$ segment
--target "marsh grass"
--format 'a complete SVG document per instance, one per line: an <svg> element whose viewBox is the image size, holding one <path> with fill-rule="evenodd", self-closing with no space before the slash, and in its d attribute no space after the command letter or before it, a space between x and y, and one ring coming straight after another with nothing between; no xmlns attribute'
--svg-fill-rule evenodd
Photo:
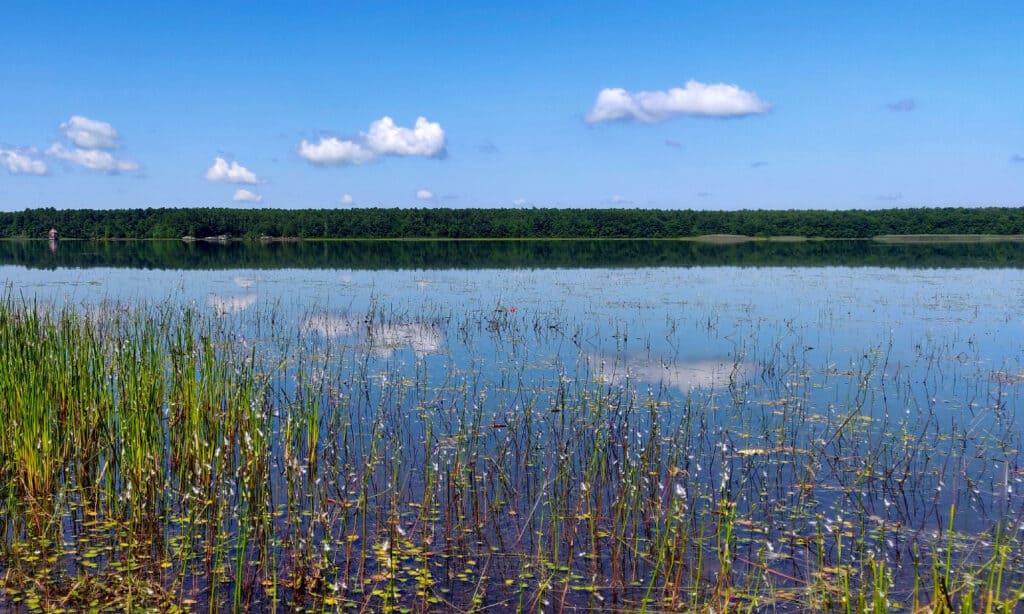
<svg viewBox="0 0 1024 614"><path fill-rule="evenodd" d="M841 368L812 364L799 337L781 340L770 348L737 346L728 385L682 390L637 378L626 366L631 349L627 330L614 330L618 350L602 359L581 350L581 324L499 308L479 312L408 315L382 306L346 320L340 335L301 330L273 309L248 315L205 314L193 308L105 306L94 313L27 302L8 296L0 308L0 506L0 606L28 610L213 610L480 611L494 607L509 611L903 611L1010 612L1024 600L1020 442L1014 378L921 351L919 370L890 368L891 344L883 341ZM961 420L936 406L935 391L952 377L969 392ZM745 356L760 356L749 370L738 369ZM719 334L707 317L707 335Z"/></svg>

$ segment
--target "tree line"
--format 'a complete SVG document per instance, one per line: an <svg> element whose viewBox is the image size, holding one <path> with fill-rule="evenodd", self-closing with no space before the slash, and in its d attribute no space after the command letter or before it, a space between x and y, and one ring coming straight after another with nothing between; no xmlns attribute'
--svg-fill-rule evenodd
<svg viewBox="0 0 1024 614"><path fill-rule="evenodd" d="M245 209L205 208L160 208L103 210L39 208L0 213L0 238L44 238L51 227L56 228L62 237L89 239L161 239L226 235L235 238L281 237L359 239L430 238L443 239L576 238L671 238L721 234L733 234L760 237L797 236L842 239L870 238L882 235L946 234L1024 234L1024 207L961 207L866 210L756 210L722 211L635 209L474 208L470 209L394 208L326 209Z"/></svg>

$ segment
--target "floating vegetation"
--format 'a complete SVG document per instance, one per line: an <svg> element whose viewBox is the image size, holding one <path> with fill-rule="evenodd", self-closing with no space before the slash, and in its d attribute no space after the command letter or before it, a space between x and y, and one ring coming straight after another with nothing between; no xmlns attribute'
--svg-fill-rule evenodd
<svg viewBox="0 0 1024 614"><path fill-rule="evenodd" d="M448 611L908 611L1011 612L1024 601L1024 507L1020 425L1016 420L1019 365L990 366L933 340L896 359L890 339L866 340L841 363L814 351L799 329L788 328L769 345L759 345L754 319L748 335L731 331L729 356L656 356L623 327L509 306L409 314L380 304L354 316L315 311L295 320L244 296L211 299L205 307L157 305L92 310L27 303L9 296L0 306L0 564L0 608L33 611L181 610ZM714 316L693 320L710 341L723 339ZM611 353L587 340L600 337L616 345ZM679 321L665 322L670 344Z"/></svg>

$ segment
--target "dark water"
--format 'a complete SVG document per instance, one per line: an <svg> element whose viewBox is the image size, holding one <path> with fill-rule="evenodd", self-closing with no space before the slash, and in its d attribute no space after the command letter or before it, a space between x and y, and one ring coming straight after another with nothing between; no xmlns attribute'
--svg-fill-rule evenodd
<svg viewBox="0 0 1024 614"><path fill-rule="evenodd" d="M216 243L169 241L64 241L51 246L42 241L0 241L0 264L44 269L105 267L151 269L256 269L309 268L382 270L413 269L692 267L704 266L826 266L924 268L1024 268L1024 242L940 243L897 244L865 241L752 242L725 244L665 240L459 241L315 241L263 244L251 242Z"/></svg>

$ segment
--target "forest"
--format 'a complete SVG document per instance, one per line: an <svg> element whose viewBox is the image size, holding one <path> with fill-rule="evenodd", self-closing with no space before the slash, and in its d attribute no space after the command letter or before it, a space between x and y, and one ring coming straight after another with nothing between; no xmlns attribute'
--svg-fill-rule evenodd
<svg viewBox="0 0 1024 614"><path fill-rule="evenodd" d="M0 213L0 238L44 238L52 227L64 238L97 239L172 239L218 236L252 239L272 237L360 239L430 238L435 239L601 238L680 238L722 234L768 237L793 236L838 239L861 239L884 235L949 234L978 234L1009 235L1024 234L1024 207L960 207L865 210L750 210L726 211L636 209L473 208L467 209L413 208L304 209L162 208L100 210L39 208Z"/></svg>

